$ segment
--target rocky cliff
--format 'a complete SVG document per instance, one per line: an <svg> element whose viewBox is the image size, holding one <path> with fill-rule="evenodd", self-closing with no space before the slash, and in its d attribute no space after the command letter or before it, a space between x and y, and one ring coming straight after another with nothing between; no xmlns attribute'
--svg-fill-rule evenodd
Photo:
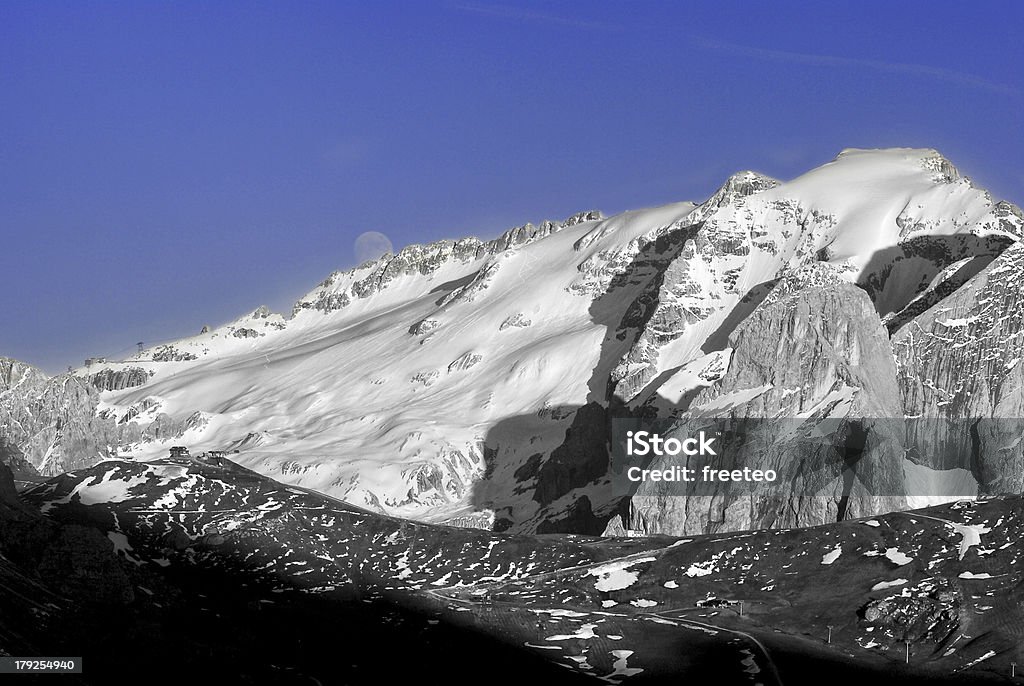
<svg viewBox="0 0 1024 686"><path fill-rule="evenodd" d="M896 217L900 240L890 248L874 253L851 287L836 267L850 272L851 264L834 265L832 248L817 252L816 260L770 283L763 300L729 337L731 359L726 377L671 414L684 420L697 416L800 418L803 429L813 429L820 420L850 419L831 443L841 447L856 437L856 468L845 450L834 451L829 468L798 439L781 437L768 452L743 456L750 465L778 470L785 488L764 488L750 496L680 497L662 484L643 484L611 523L607 532L686 533L724 530L751 525L804 525L904 507L945 497L1022 492L1021 436L1020 305L1022 262L1020 211L1005 203L993 203L968 232L931 234L926 230L963 220L932 215L926 222L907 219L922 209L909 205ZM935 180L963 194L971 185L948 164L937 165ZM794 468L833 478L833 488L806 487L804 474L793 474Z"/></svg>
<svg viewBox="0 0 1024 686"><path fill-rule="evenodd" d="M892 340L896 356L904 413L921 421L912 423L916 462L938 469L970 469L983 493L1020 493L1024 484L1024 463L1020 438L1024 424L1024 373L1020 364L1024 351L1024 244L1015 243L959 289L897 330Z"/></svg>
<svg viewBox="0 0 1024 686"><path fill-rule="evenodd" d="M113 421L98 415L100 393L87 379L69 374L49 377L38 369L12 359L0 358L0 441L15 448L30 465L44 475L57 474L76 467L90 464L111 454L118 444L117 431Z"/></svg>
<svg viewBox="0 0 1024 686"><path fill-rule="evenodd" d="M89 379L96 388L101 391L116 391L143 385L147 382L152 374L138 367L128 367L123 369L105 369L89 376ZM250 332L251 329L244 329Z"/></svg>
<svg viewBox="0 0 1024 686"><path fill-rule="evenodd" d="M704 533L763 527L806 526L903 508L903 442L900 404L896 381L896 370L886 331L865 291L841 280L828 264L816 264L789 274L727 339L732 352L729 369L720 382L700 392L679 419L682 424L696 424L701 417L727 418L735 432L752 431L760 434L757 445L768 449L734 449L729 456L739 466L775 471L779 480L752 489L723 483L714 494L684 496L663 483L643 482L608 531L612 534L626 530L647 532ZM667 457L652 463L651 469L668 467L678 459Z"/></svg>

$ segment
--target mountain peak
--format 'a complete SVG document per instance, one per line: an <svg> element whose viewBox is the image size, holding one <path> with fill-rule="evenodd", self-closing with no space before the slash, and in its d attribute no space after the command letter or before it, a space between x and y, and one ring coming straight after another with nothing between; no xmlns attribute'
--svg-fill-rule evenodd
<svg viewBox="0 0 1024 686"><path fill-rule="evenodd" d="M744 170L731 175L704 205L711 207L719 207L738 198L747 197L763 191L779 186L782 182L772 177L750 170Z"/></svg>
<svg viewBox="0 0 1024 686"><path fill-rule="evenodd" d="M898 160L899 159L914 163L922 169L931 173L933 182L942 183L951 183L960 179L961 175L958 169L943 155L938 150L931 148L895 148L877 149L845 148L837 155L834 162L838 162L852 158L870 159L869 158Z"/></svg>
<svg viewBox="0 0 1024 686"><path fill-rule="evenodd" d="M735 173L728 178L721 188L742 195L750 195L771 188L773 188L781 183L779 180L764 174L751 170L744 170Z"/></svg>

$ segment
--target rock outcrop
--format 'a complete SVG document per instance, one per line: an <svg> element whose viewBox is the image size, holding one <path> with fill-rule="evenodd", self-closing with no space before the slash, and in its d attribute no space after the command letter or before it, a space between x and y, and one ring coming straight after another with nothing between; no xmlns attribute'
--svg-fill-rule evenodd
<svg viewBox="0 0 1024 686"><path fill-rule="evenodd" d="M502 253L506 251L544 238L556 232L583 222L599 220L602 215L598 210L576 213L560 223L545 220L539 227L529 223L509 230L497 238L486 242L473 237L456 240L443 240L428 244L407 246L394 255L389 254L351 270L334 272L313 291L294 304L293 315L305 310L313 310L326 313L345 308L355 300L370 297L386 289L395 281L410 275L430 275L445 265L452 262L465 264Z"/></svg>
<svg viewBox="0 0 1024 686"><path fill-rule="evenodd" d="M727 419L733 432L758 434L757 450L735 447L729 455L733 466L775 471L779 479L754 489L724 483L710 495L686 495L662 483L644 482L610 530L677 534L710 533L760 527L808 526L902 507L903 486L901 421L895 366L886 332L868 296L861 289L830 276L828 265L815 265L790 276L728 338L733 351L728 371L719 383L700 392L679 423L696 426L704 418ZM672 465L674 457L652 463L652 470Z"/></svg>
<svg viewBox="0 0 1024 686"><path fill-rule="evenodd" d="M152 375L149 371L138 367L129 366L122 368L106 368L87 377L99 391L115 391L145 385Z"/></svg>
<svg viewBox="0 0 1024 686"><path fill-rule="evenodd" d="M917 448L912 459L934 469L971 469L983 493L1020 493L1024 485L1024 460L1020 438L1024 424L1024 319L1024 244L1015 243L958 290L902 327L893 337L904 414L920 420L912 423L912 437Z"/></svg>
<svg viewBox="0 0 1024 686"><path fill-rule="evenodd" d="M0 437L0 464L6 465L11 471L15 479L33 479L38 476L38 472L34 466L27 460L19 448L8 438Z"/></svg>
<svg viewBox="0 0 1024 686"><path fill-rule="evenodd" d="M52 475L95 462L110 455L118 444L116 427L111 419L97 415L100 392L88 379L69 374L51 377L30 365L0 357L0 439L17 448L27 461L43 475Z"/></svg>

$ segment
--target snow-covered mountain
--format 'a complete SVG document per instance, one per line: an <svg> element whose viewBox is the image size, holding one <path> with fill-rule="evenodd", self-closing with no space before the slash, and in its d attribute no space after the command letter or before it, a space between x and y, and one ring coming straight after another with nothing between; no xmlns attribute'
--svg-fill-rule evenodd
<svg viewBox="0 0 1024 686"><path fill-rule="evenodd" d="M1020 210L976 187L933 150L846 150L833 161L786 183L751 172L737 173L703 204L684 202L602 218L598 212L582 212L560 223L521 226L488 243L471 238L410 247L327 278L282 315L260 308L228 324L121 360L95 363L74 372L101 390L96 420L116 428L118 451L146 460L163 457L173 444L201 450L239 451L231 458L260 473L371 509L430 522L454 522L522 532L564 530L599 532L615 512L627 530L687 532L765 524L764 512L693 503L680 517L652 517L642 493L624 510L609 486L607 444L611 417L705 412L754 417L941 416L945 394L968 393L975 384L1019 375L1020 329L1000 314L1019 293ZM776 525L827 521L836 517L843 492L831 490L832 506L790 507ZM888 487L921 466L925 481L954 466L892 455ZM905 498L881 502L866 492L847 515L909 506ZM1021 400L1017 384L1008 401L954 406L988 416ZM962 338L957 354L983 363L953 361L940 341L945 330ZM35 450L25 456L49 474L62 470ZM973 478L984 489L1005 486L997 475ZM1000 327L999 354L992 353L991 327ZM999 292L979 299L975 283Z"/></svg>

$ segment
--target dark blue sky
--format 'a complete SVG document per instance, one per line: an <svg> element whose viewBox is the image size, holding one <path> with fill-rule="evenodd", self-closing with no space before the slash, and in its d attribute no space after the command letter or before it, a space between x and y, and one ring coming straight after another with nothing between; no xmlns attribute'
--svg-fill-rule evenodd
<svg viewBox="0 0 1024 686"><path fill-rule="evenodd" d="M224 322L264 302L282 310L334 269L353 266L353 239L366 230L384 231L397 246L465 235L493 236L509 226L595 208L608 212L706 196L730 173L748 167L786 179L829 160L843 147L921 146L938 148L966 173L999 197L1024 203L1024 50L1020 36L1024 3L903 2L799 3L565 2L494 4L478 1L374 3L11 2L0 3L0 351L56 371L89 355L110 354Z"/></svg>

